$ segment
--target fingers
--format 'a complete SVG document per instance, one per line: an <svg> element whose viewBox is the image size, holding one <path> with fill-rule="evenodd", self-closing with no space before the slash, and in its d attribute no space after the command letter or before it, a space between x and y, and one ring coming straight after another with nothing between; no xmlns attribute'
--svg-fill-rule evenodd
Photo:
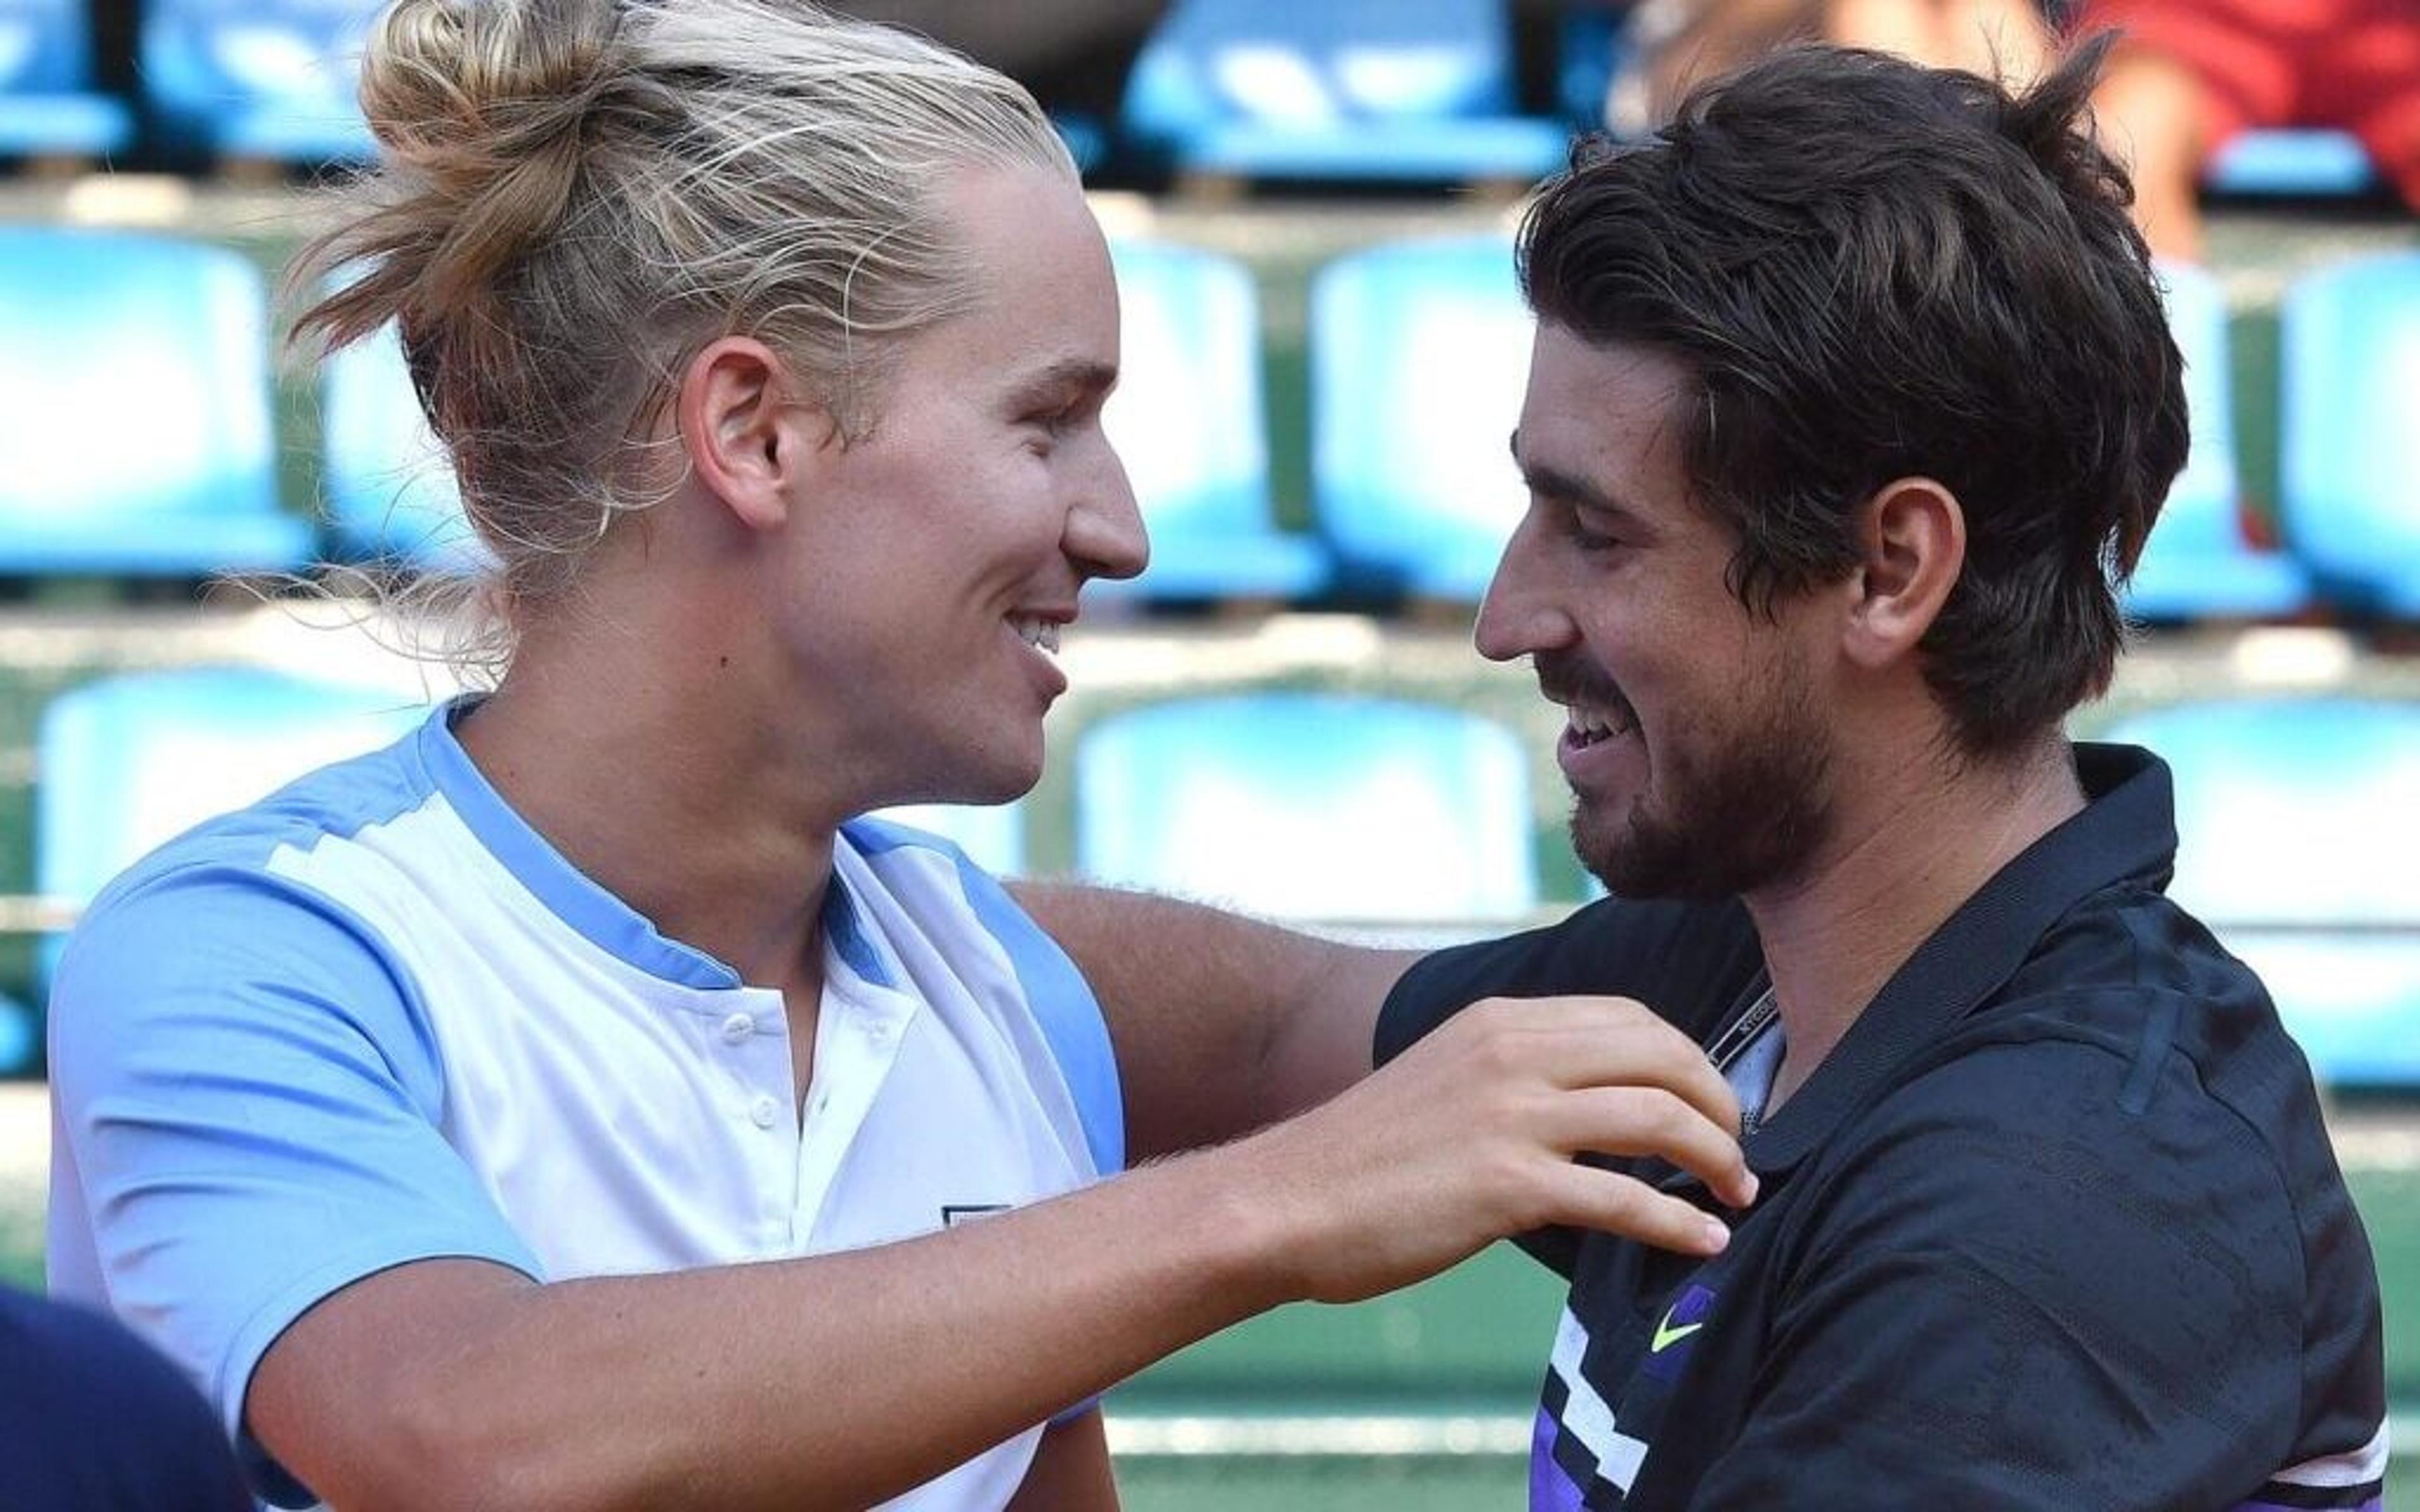
<svg viewBox="0 0 2420 1512"><path fill-rule="evenodd" d="M1648 1085L1569 1089L1555 1093L1541 1115L1543 1134L1563 1152L1656 1157L1698 1178L1722 1203L1743 1209L1754 1200L1757 1181L1732 1132L1708 1119L1702 1110L1665 1088Z"/></svg>
<svg viewBox="0 0 2420 1512"><path fill-rule="evenodd" d="M1729 1243L1730 1230L1722 1222L1680 1198L1658 1192L1633 1178L1575 1163L1560 1168L1552 1200L1554 1224L1609 1232L1681 1254L1706 1257L1718 1253Z"/></svg>
<svg viewBox="0 0 2420 1512"><path fill-rule="evenodd" d="M1735 1137L1742 1126L1737 1097L1701 1048L1686 1035L1633 999L1593 996L1560 996L1533 999L1491 999L1467 1010L1451 1027L1465 1026L1474 1040L1501 1041L1495 1049L1508 1060L1535 1063L1555 1085L1567 1088L1642 1086L1664 1088Z"/></svg>

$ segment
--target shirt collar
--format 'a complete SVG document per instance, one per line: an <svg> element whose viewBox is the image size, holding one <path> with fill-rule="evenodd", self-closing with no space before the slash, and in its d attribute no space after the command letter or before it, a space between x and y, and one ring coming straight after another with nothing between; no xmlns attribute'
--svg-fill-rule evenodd
<svg viewBox="0 0 2420 1512"><path fill-rule="evenodd" d="M2087 807L2038 840L1990 879L1900 966L1806 1084L1745 1141L1749 1165L1761 1172L1790 1165L1821 1145L1850 1114L1866 1104L1893 1070L1962 1020L2013 977L2052 925L2084 898L2122 880L2135 879L2164 888L2173 870L2177 843L2170 772L2161 759L2138 748L2079 743L2072 749Z"/></svg>
<svg viewBox="0 0 2420 1512"><path fill-rule="evenodd" d="M736 968L701 949L659 933L654 923L578 869L518 812L470 759L453 726L482 701L477 693L454 699L432 713L416 737L419 759L431 782L483 847L553 916L600 949L648 976L706 993L745 986ZM845 831L834 839L835 862L826 892L822 919L829 938L846 964L875 987L890 989L897 978L874 942L875 930L851 894L839 861L853 846Z"/></svg>

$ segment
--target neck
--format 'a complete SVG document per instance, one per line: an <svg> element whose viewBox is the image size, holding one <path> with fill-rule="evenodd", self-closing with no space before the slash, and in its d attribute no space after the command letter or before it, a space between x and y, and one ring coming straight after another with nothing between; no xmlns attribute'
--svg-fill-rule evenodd
<svg viewBox="0 0 2420 1512"><path fill-rule="evenodd" d="M612 626L588 619L535 628L525 635L504 684L458 726L470 759L519 814L582 872L652 922L659 933L723 961L753 986L785 987L820 967L820 919L837 824L850 810L822 792L809 741L783 738L759 715L785 705L766 694L739 649L631 620ZM668 644L695 648L687 656L666 655Z"/></svg>
<svg viewBox="0 0 2420 1512"><path fill-rule="evenodd" d="M1786 1058L1773 1088L1772 1106L1805 1082L1898 968L1993 875L2048 831L2081 810L2085 802L2064 738L2054 733L2015 759L1985 764L1906 761L1903 755L1879 748L1868 754L1874 769L1840 773L1837 792L1876 796L1835 810L1832 833L1813 863L1790 884L1751 893L1745 899L1762 944L1787 1040Z"/></svg>

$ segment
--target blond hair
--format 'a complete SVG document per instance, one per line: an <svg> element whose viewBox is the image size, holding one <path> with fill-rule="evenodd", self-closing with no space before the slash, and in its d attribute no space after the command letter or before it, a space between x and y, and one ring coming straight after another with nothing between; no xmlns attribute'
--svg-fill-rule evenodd
<svg viewBox="0 0 2420 1512"><path fill-rule="evenodd" d="M454 656L501 660L520 609L562 594L615 517L659 498L671 483L648 443L690 355L721 334L749 332L783 352L851 440L870 431L898 341L966 306L973 278L937 201L949 176L970 164L1032 164L1074 177L1067 150L1026 90L1003 76L913 35L837 17L802 0L397 0L374 29L362 68L360 100L382 148L380 167L347 188L343 221L299 254L288 286L328 293L296 320L295 341L323 354L397 322L419 401L454 462L471 525L502 563L486 596L497 613L492 642L458 642Z"/></svg>

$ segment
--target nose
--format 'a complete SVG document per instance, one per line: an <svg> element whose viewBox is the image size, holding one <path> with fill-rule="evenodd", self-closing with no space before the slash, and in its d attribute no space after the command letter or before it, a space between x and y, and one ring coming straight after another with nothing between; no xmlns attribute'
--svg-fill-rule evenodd
<svg viewBox="0 0 2420 1512"><path fill-rule="evenodd" d="M1505 548L1482 599L1474 630L1474 644L1481 655L1496 662L1511 661L1541 652L1566 648L1578 640L1575 624L1556 605L1535 508L1527 512Z"/></svg>
<svg viewBox="0 0 2420 1512"><path fill-rule="evenodd" d="M1063 546L1068 555L1087 576L1117 579L1134 579L1143 571L1149 561L1149 542L1138 502L1121 459L1103 436L1097 445L1099 467L1088 477L1067 519Z"/></svg>

